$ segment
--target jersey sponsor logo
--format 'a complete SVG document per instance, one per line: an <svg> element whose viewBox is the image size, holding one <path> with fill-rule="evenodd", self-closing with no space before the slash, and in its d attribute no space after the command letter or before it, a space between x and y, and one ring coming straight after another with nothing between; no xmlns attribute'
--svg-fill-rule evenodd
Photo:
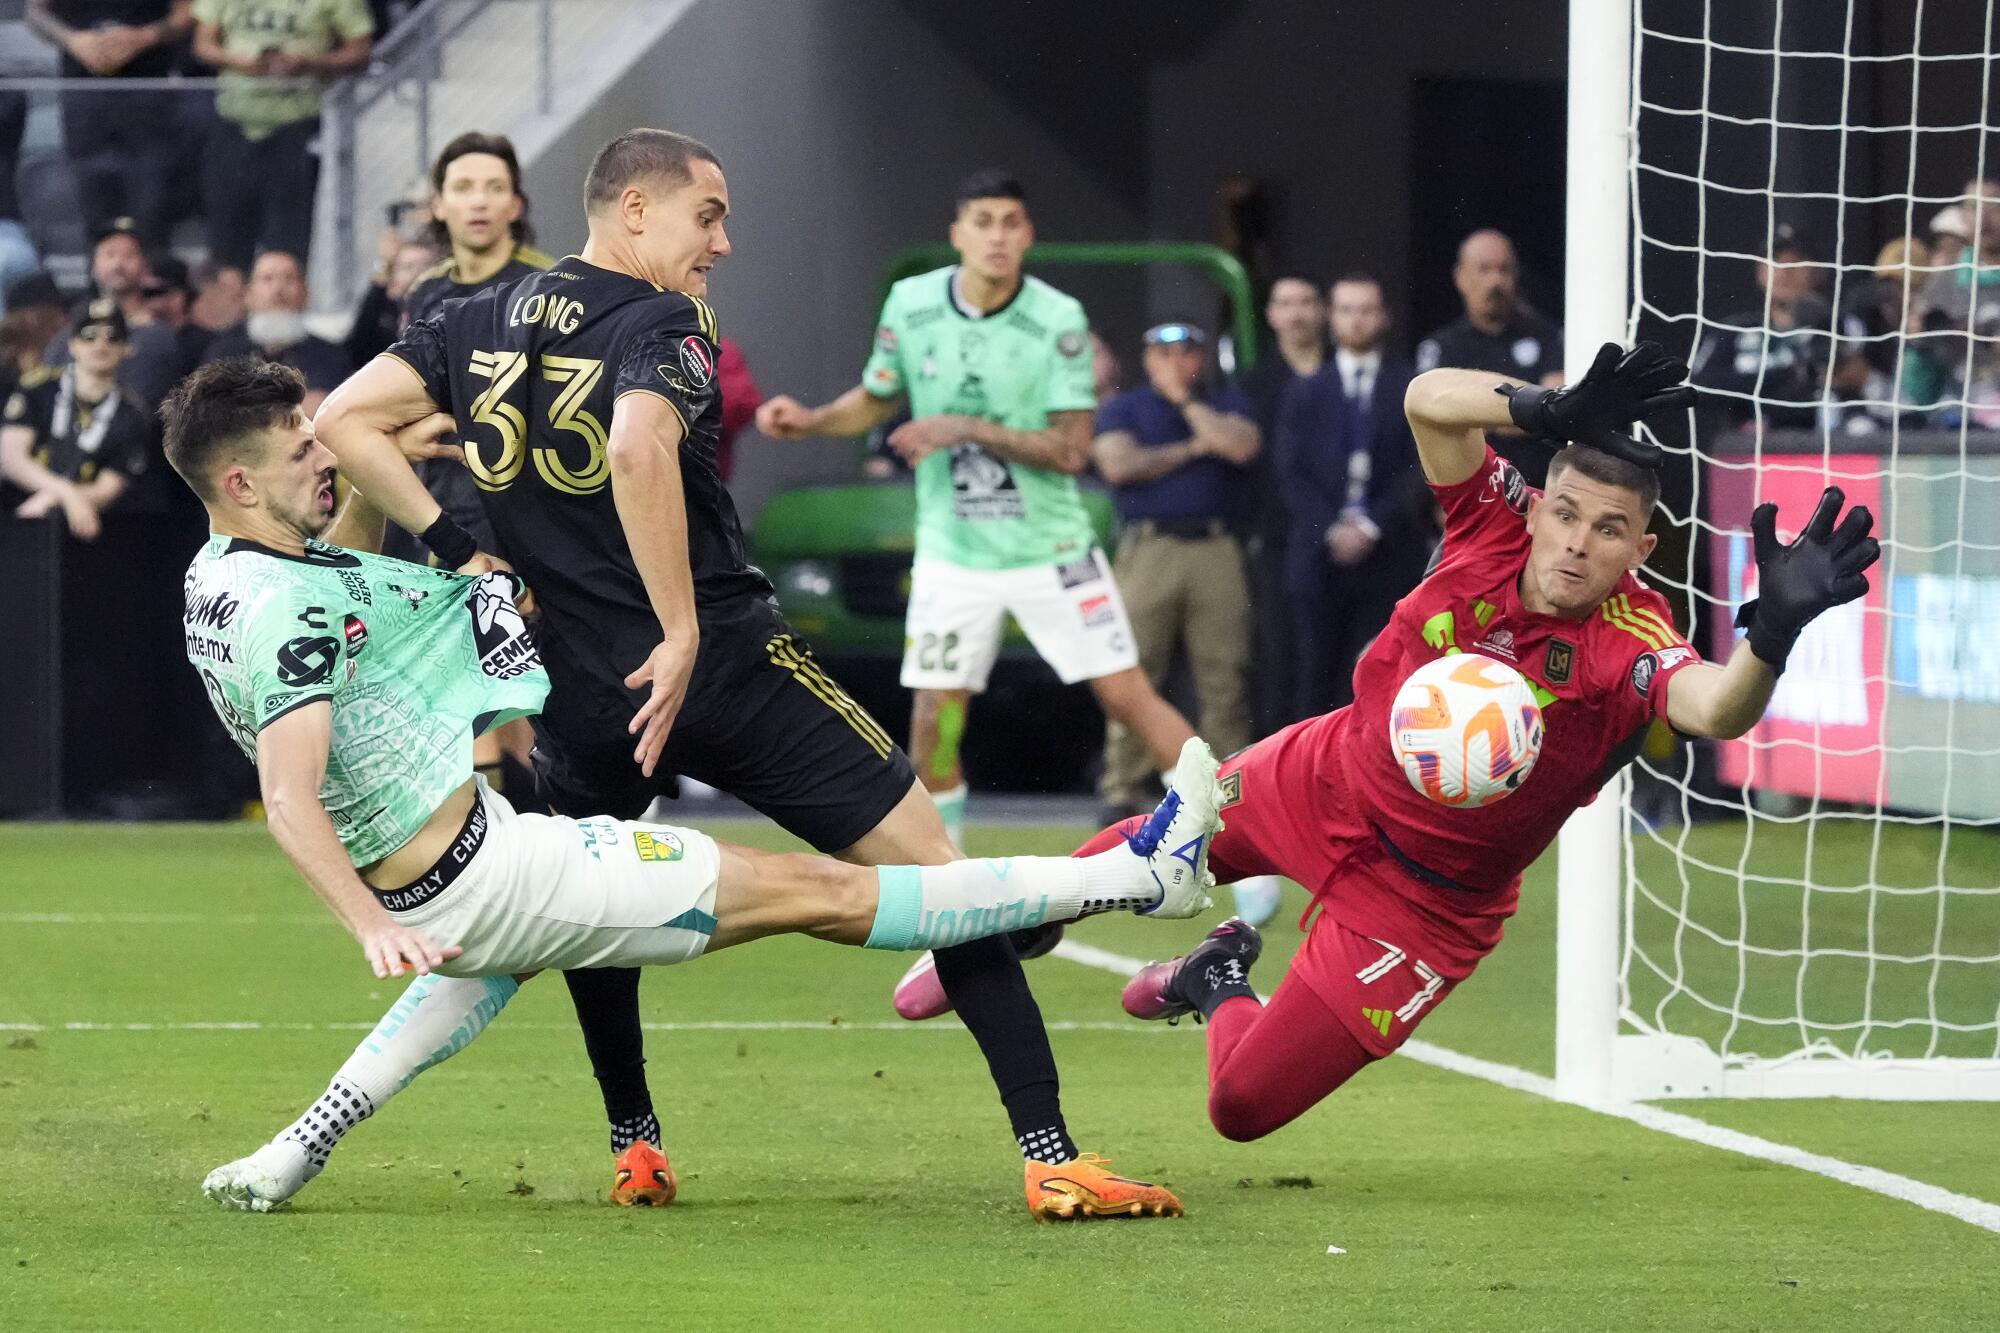
<svg viewBox="0 0 2000 1333"><path fill-rule="evenodd" d="M1548 643L1544 663L1544 675L1550 685L1563 685L1569 683L1573 672L1575 651L1575 646L1566 640L1552 638Z"/></svg>
<svg viewBox="0 0 2000 1333"><path fill-rule="evenodd" d="M943 318L946 310L941 304L910 311L903 319L904 329L913 331Z"/></svg>
<svg viewBox="0 0 2000 1333"><path fill-rule="evenodd" d="M679 836L671 832L663 830L650 831L636 830L633 835L635 852L641 862L677 862L684 857L684 846Z"/></svg>
<svg viewBox="0 0 2000 1333"><path fill-rule="evenodd" d="M872 372L871 378L874 383L886 389L893 389L896 384L896 374L887 367L881 367Z"/></svg>
<svg viewBox="0 0 2000 1333"><path fill-rule="evenodd" d="M359 574L353 571L343 569L338 572L338 577L352 600L364 605L372 605L372 596L365 579Z"/></svg>
<svg viewBox="0 0 2000 1333"><path fill-rule="evenodd" d="M190 587L187 598L184 623L190 630L199 627L218 631L228 627L240 608L240 602L223 589L205 594L196 594Z"/></svg>
<svg viewBox="0 0 2000 1333"><path fill-rule="evenodd" d="M266 697L263 702L264 711L268 713L275 711L283 707L290 701L286 695L272 695Z"/></svg>
<svg viewBox="0 0 2000 1333"><path fill-rule="evenodd" d="M225 664L235 665L234 645L194 631L190 629L185 632L186 655L192 660L202 660Z"/></svg>
<svg viewBox="0 0 2000 1333"><path fill-rule="evenodd" d="M1074 359L1082 354L1088 345L1087 337L1081 331L1071 330L1065 332L1058 337L1056 345L1058 353L1066 358Z"/></svg>
<svg viewBox="0 0 2000 1333"><path fill-rule="evenodd" d="M1693 649L1686 647L1672 647L1661 651L1658 655L1659 663L1658 670L1663 672L1693 657Z"/></svg>
<svg viewBox="0 0 2000 1333"><path fill-rule="evenodd" d="M1515 341L1509 352L1518 366L1530 367L1539 360L1541 353L1541 345L1538 339L1531 337L1524 337Z"/></svg>
<svg viewBox="0 0 2000 1333"><path fill-rule="evenodd" d="M1525 514L1527 506L1527 484L1523 475L1505 460L1499 460L1489 477L1485 493L1480 496L1481 503L1491 503L1497 498L1516 514Z"/></svg>
<svg viewBox="0 0 2000 1333"><path fill-rule="evenodd" d="M1096 581L1102 577L1102 571L1094 558L1087 557L1083 559L1057 564L1056 570L1062 589L1068 590Z"/></svg>
<svg viewBox="0 0 2000 1333"><path fill-rule="evenodd" d="M888 354L893 354L896 350L898 343L898 337L894 328L886 324L879 327L876 336L876 345L879 350Z"/></svg>
<svg viewBox="0 0 2000 1333"><path fill-rule="evenodd" d="M1518 661L1515 636L1512 630L1504 626L1496 629L1483 640L1475 644L1475 650L1488 652L1504 657L1509 661Z"/></svg>
<svg viewBox="0 0 2000 1333"><path fill-rule="evenodd" d="M694 335L688 335L679 344L679 357L680 363L689 380L697 390L704 389L712 382L715 368L712 351L702 339Z"/></svg>
<svg viewBox="0 0 2000 1333"><path fill-rule="evenodd" d="M1030 338L1038 340L1047 336L1047 328L1019 309L1009 310L1006 322L1009 327L1019 330Z"/></svg>
<svg viewBox="0 0 2000 1333"><path fill-rule="evenodd" d="M1636 693L1642 698L1648 697L1653 679L1660 667L1661 661L1660 657L1651 651L1641 654L1634 662L1631 672L1631 684Z"/></svg>
<svg viewBox="0 0 2000 1333"><path fill-rule="evenodd" d="M343 635L346 645L347 653L350 658L358 654L365 645L368 635L366 624L359 616L351 613L344 618Z"/></svg>
<svg viewBox="0 0 2000 1333"><path fill-rule="evenodd" d="M509 680L539 668L541 660L522 618L512 599L512 586L506 575L495 572L482 577L475 585L466 605L472 616L475 644L482 673L495 680Z"/></svg>
<svg viewBox="0 0 2000 1333"><path fill-rule="evenodd" d="M277 673L281 682L296 689L323 684L331 679L334 667L340 655L340 642L330 636L302 636L290 640L279 649L277 656Z"/></svg>
<svg viewBox="0 0 2000 1333"><path fill-rule="evenodd" d="M1021 519L1026 517L1025 503L1011 469L972 442L962 442L952 448L950 456L954 517L975 522Z"/></svg>
<svg viewBox="0 0 2000 1333"><path fill-rule="evenodd" d="M1083 599L1077 606L1085 629L1099 628L1115 623L1117 619L1117 610L1107 592Z"/></svg>

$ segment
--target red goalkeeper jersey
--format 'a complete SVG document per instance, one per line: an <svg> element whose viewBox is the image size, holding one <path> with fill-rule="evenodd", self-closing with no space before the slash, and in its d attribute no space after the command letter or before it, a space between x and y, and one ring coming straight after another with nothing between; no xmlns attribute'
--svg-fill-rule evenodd
<svg viewBox="0 0 2000 1333"><path fill-rule="evenodd" d="M1664 599L1629 572L1596 611L1579 621L1526 611L1517 587L1531 546L1524 519L1532 488L1489 448L1478 472L1458 485L1431 488L1447 517L1442 558L1436 569L1399 603L1387 627L1356 665L1354 704L1347 709L1337 744L1342 773L1358 807L1404 865L1482 892L1508 889L1550 843L1572 811L1589 802L1613 771L1634 757L1649 721L1663 716L1672 679L1700 658L1675 629ZM1411 786L1391 748L1389 721L1393 700L1409 673L1438 654L1478 652L1513 665L1529 680L1542 704L1546 735L1537 765L1518 790L1485 808L1454 809L1433 803ZM1487 903L1503 919L1513 906Z"/></svg>

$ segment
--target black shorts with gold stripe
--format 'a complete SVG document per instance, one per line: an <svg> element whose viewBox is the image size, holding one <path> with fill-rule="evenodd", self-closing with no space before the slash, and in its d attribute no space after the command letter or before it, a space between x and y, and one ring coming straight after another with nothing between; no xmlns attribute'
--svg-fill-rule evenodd
<svg viewBox="0 0 2000 1333"><path fill-rule="evenodd" d="M916 782L914 767L880 724L826 674L774 605L748 597L722 608L703 607L698 664L654 778L646 778L631 757L637 741L623 731L623 721L584 728L560 723L554 714L536 719L536 767L545 795L555 810L573 816L637 817L659 794L673 794L675 773L700 780L735 796L822 852L837 852L858 842L890 813Z"/></svg>

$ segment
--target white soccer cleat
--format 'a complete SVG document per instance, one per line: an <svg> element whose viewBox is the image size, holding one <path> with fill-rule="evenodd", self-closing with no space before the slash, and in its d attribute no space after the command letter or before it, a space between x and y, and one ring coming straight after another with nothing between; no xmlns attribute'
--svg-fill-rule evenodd
<svg viewBox="0 0 2000 1333"><path fill-rule="evenodd" d="M288 1139L266 1144L251 1155L212 1170L202 1182L203 1194L226 1209L268 1213L284 1204L318 1174L321 1168L310 1161L301 1145Z"/></svg>
<svg viewBox="0 0 2000 1333"><path fill-rule="evenodd" d="M1253 927L1262 927L1275 916L1282 903L1281 883L1277 875L1258 875L1239 880L1232 887L1236 911L1235 916Z"/></svg>
<svg viewBox="0 0 2000 1333"><path fill-rule="evenodd" d="M1168 918L1193 917L1213 905L1207 891L1215 882L1207 867L1211 838L1223 828L1219 813L1223 793L1217 774L1218 764L1209 746L1197 736L1185 742L1167 795L1145 825L1129 840L1132 851L1146 858L1151 878L1162 894L1160 903L1139 910L1139 914Z"/></svg>

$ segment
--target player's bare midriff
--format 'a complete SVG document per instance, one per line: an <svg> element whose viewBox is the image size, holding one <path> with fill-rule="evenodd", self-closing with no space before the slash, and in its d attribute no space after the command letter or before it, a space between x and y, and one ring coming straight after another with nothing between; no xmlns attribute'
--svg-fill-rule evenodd
<svg viewBox="0 0 2000 1333"><path fill-rule="evenodd" d="M476 799L476 780L470 778L445 799L416 834L388 856L359 870L363 879L377 889L397 889L412 883L426 873L442 857L465 824Z"/></svg>

